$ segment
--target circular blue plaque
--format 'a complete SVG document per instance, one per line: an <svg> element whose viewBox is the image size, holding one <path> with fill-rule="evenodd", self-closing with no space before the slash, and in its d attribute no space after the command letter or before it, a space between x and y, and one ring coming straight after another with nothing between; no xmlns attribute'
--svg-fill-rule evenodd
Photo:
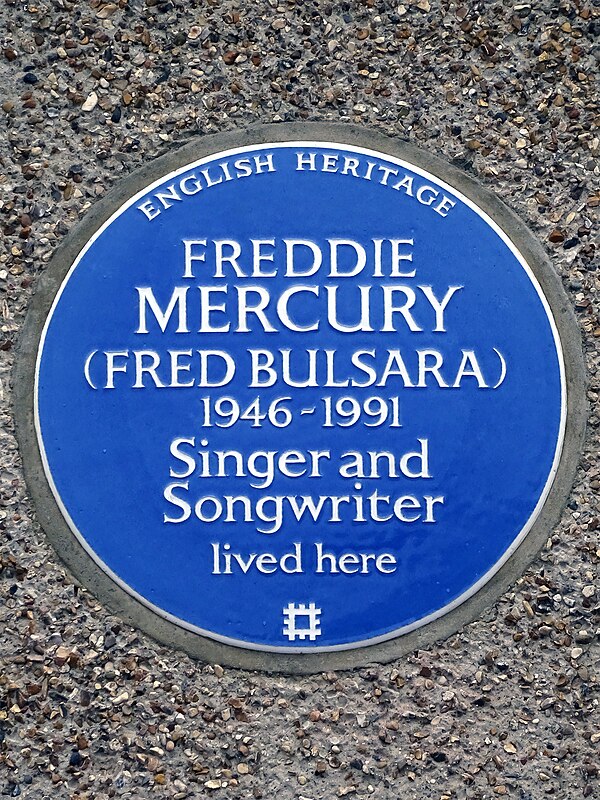
<svg viewBox="0 0 600 800"><path fill-rule="evenodd" d="M524 540L545 504L559 464L566 423L566 382L561 343L552 310L526 257L503 228L469 197L415 163L365 146L312 140L257 143L216 152L168 173L124 201L87 240L61 282L40 336L35 378L35 424L45 476L73 536L113 582L165 620L209 639L243 648L282 652L333 651L380 643L421 627L450 612L488 583Z"/></svg>

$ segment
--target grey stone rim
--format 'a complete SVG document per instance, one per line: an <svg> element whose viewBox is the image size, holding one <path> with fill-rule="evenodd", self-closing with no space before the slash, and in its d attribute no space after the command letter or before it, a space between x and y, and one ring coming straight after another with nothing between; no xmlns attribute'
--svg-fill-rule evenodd
<svg viewBox="0 0 600 800"><path fill-rule="evenodd" d="M389 662L413 650L426 647L449 636L479 616L503 594L525 570L557 524L571 488L582 447L586 422L585 373L579 330L568 299L544 249L521 220L504 203L468 175L409 143L346 124L314 123L289 123L251 127L244 130L196 138L182 147L156 159L118 184L104 199L100 200L60 245L45 272L40 277L20 337L14 376L14 403L18 438L28 487L34 501L37 518L57 552L73 575L114 613L163 644L178 648L202 660L248 669L294 673L309 673L350 668L372 662ZM235 647L191 632L158 615L118 586L86 553L66 523L45 476L34 426L34 388L36 360L41 333L55 296L76 257L97 229L129 198L163 176L198 159L231 148L247 145L300 140L328 141L371 148L404 160L433 174L469 198L504 230L530 266L549 304L560 335L565 366L567 409L565 437L557 472L548 497L530 531L510 558L479 591L443 616L411 632L378 644L327 653L278 653Z"/></svg>

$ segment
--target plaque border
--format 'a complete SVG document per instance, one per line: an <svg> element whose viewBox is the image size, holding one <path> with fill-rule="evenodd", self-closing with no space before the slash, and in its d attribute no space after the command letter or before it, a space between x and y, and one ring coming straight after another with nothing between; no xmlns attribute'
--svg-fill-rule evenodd
<svg viewBox="0 0 600 800"><path fill-rule="evenodd" d="M558 522L572 486L584 440L587 411L585 396L585 372L580 333L571 305L543 247L522 220L477 180L411 143L349 124L307 122L261 125L221 134L201 135L177 149L164 154L120 181L106 196L94 204L56 250L46 270L40 275L20 336L14 373L14 406L17 432L27 485L33 499L36 516L55 550L72 574L111 611L165 645L173 646L203 660L246 669L302 674L351 668L373 662L385 663L444 639L478 617L506 592L536 556ZM203 635L134 595L82 544L47 475L36 429L35 393L38 355L47 320L67 278L86 246L121 208L154 183L198 160L233 149L287 142L320 145L346 145L365 148L406 162L427 172L461 194L489 216L519 252L540 286L556 326L563 359L566 412L563 441L554 476L545 487L546 498L519 534L520 542L507 550L483 585L477 582L445 611L439 609L432 621L422 622L406 632L393 632L365 643L309 649L266 647Z"/></svg>

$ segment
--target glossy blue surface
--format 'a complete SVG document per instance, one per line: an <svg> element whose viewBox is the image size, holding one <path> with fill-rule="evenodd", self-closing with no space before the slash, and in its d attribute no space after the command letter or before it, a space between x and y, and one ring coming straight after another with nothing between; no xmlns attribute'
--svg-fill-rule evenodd
<svg viewBox="0 0 600 800"><path fill-rule="evenodd" d="M271 152L275 169L225 181L185 197L178 186L192 172L198 178L206 163L163 181L183 198L161 206L156 186L121 211L84 252L67 279L49 321L39 359L38 422L49 474L70 521L86 545L127 588L166 614L218 638L266 648L328 648L371 640L423 622L468 594L499 565L525 530L548 484L561 434L561 369L551 322L533 280L508 244L480 214L448 190L381 155L377 157L350 148L280 145L211 159L212 181L224 174L220 164ZM263 497L295 497L414 496L423 508L419 520L360 521L355 500L340 502L338 523L329 512L296 520L289 500L283 500L283 524L272 534L256 530L275 526L254 520L201 522L194 513L184 522L164 521L183 513L164 493L187 465L168 451L174 439L195 437L196 444L181 446L184 453L234 450L246 457L256 452L326 451L315 475L292 477L276 474L270 487L251 487L249 476L202 477L195 472L175 494L193 504L200 497L245 496L252 514ZM313 240L327 253L327 240L338 238L361 242L369 254L365 269L353 278L328 277L326 267L306 278L285 277L285 239ZM192 357L181 356L180 384L199 377L197 349L226 351L236 363L236 377L224 388L156 387L147 372L136 389L133 351L155 351L162 361L156 373L164 384L169 382L169 350L192 351ZM390 350L401 352L411 383L418 383L418 352L429 348L442 354L444 387L429 372L426 386L407 386L400 375L391 375L385 386L327 388L326 350L335 351L335 378L364 382L367 374L350 363L356 351L375 351L361 359L382 374ZM227 294L212 294L213 305L227 303L225 312L211 312L214 326L237 325L237 289L246 286L264 287L271 299L265 312L276 331L263 331L258 317L250 315L249 332L199 333L199 286L227 288ZM339 474L348 451L393 453L396 460L420 447L418 440L428 440L430 477L386 476L356 480ZM351 427L324 427L325 398L353 397L359 404L374 396L398 403L400 427L366 426L364 415ZM203 427L204 408L222 397L234 398L244 410L259 396L263 410L282 396L294 419L285 428L241 419L229 428ZM272 387L252 387L250 348L272 351L279 364L281 350L291 349L292 377L305 375L308 350L317 350L317 386L292 388L280 377ZM241 270L251 272L251 240L275 240L273 261L263 261L263 271L277 271L275 278L240 277L226 264L223 278L214 277L211 241L223 239L242 243ZM302 574L260 573L253 562L245 575L237 565L230 575L214 574L213 545L227 545L245 561L254 553L279 557L291 551L300 542ZM139 288L150 287L163 312L175 287L187 287L190 332L177 332L177 311L162 330L148 309L148 333L139 333ZM330 554L390 554L396 560L394 572L379 571L370 558L366 574L316 574L316 542ZM374 277L372 239L412 239L413 261L399 264L411 277ZM297 150L359 158L362 170L371 161L377 180L346 174L295 169ZM360 287L371 287L370 330L342 334L327 322L323 293L339 285L339 316L346 326L358 321ZM383 285L413 289L412 319L421 330L411 330L401 312L393 316L394 331L384 331ZM290 604L318 607L320 628L313 638L294 638L284 632L284 609ZM317 331L290 331L280 324L275 305L285 290L300 285L319 288L290 300L290 312L298 327L320 323ZM413 196L423 183L435 187L455 202L445 217ZM207 240L206 262L193 261L194 278L184 278L184 239ZM442 298L450 286L459 286L444 311L444 331L436 330L436 315L421 286ZM487 386L469 375L453 387L464 351L474 351ZM106 351L130 352L116 361L128 370L114 373L114 389L106 387ZM406 174L414 179L412 196L391 186ZM425 523L425 497L443 497ZM159 213L152 220L138 207L146 201ZM399 170L384 186L382 166ZM342 252L342 267L351 268L349 248ZM506 362L506 375L500 387L501 358ZM307 250L297 268L308 269ZM83 368L91 353L89 380ZM266 501L265 514L279 501ZM206 515L217 508L206 500Z"/></svg>

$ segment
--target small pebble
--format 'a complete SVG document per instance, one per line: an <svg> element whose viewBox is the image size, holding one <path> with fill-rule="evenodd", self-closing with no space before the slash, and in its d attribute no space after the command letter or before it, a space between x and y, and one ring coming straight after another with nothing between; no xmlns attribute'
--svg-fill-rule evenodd
<svg viewBox="0 0 600 800"><path fill-rule="evenodd" d="M98 103L98 96L95 92L91 92L87 97L81 106L81 110L85 112L90 112L95 108Z"/></svg>

